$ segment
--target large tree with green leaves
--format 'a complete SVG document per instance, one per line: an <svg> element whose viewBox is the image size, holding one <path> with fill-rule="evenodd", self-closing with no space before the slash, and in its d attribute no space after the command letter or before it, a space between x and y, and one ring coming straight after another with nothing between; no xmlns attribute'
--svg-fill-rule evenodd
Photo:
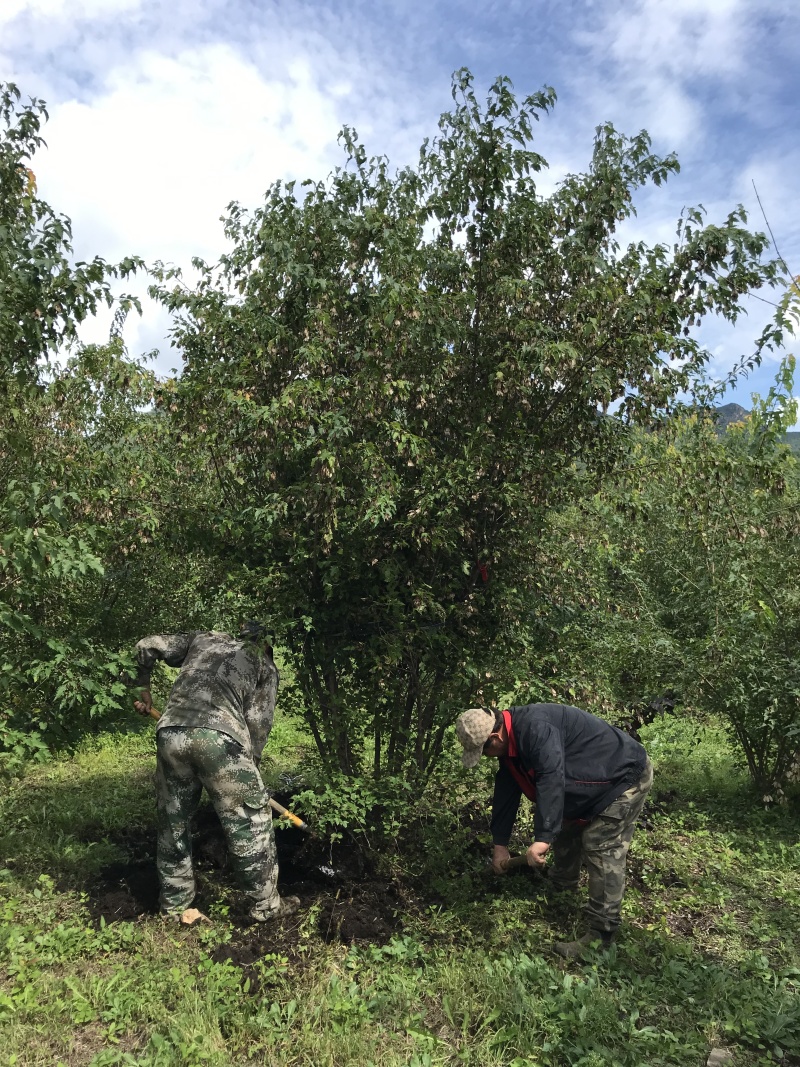
<svg viewBox="0 0 800 1067"><path fill-rule="evenodd" d="M468 71L454 76L454 108L440 119L438 135L423 144L416 166L393 171L385 158L368 157L351 129L342 134L347 161L326 181L272 186L257 211L231 205L225 227L232 248L215 267L198 261L200 280L191 288L164 270L155 291L175 315L174 336L186 360L182 377L163 392L176 424L217 471L219 544L240 563L253 603L272 613L291 648L311 730L329 767L352 773L368 751L376 773L429 770L456 708L505 690L530 635L529 621L542 581L536 543L547 512L613 463L624 419L642 421L668 405L708 358L690 331L707 313L737 319L742 295L776 279L776 266L762 261L767 239L748 230L741 207L718 224L706 224L699 209L683 212L674 245L617 245L616 229L633 211L637 190L666 180L679 164L653 153L646 133L629 138L601 125L587 172L568 176L551 196L540 195L536 178L546 163L532 146L533 125L555 102L549 88L519 101L503 77L480 105ZM767 331L755 353L777 339ZM611 405L619 405L618 418L602 417Z"/></svg>
<svg viewBox="0 0 800 1067"><path fill-rule="evenodd" d="M746 421L720 434L712 417L702 409L683 415L658 435L642 439L617 487L616 499L623 509L625 524L607 532L621 558L620 576L635 596L644 631L651 638L663 685L668 680L682 691L687 704L720 714L728 725L758 789L773 801L781 797L787 782L800 781L800 675L796 652L800 629L800 599L797 586L800 522L800 471L796 457L779 438L796 419L797 405L791 400L793 360L787 359L766 401L756 397L754 409Z"/></svg>

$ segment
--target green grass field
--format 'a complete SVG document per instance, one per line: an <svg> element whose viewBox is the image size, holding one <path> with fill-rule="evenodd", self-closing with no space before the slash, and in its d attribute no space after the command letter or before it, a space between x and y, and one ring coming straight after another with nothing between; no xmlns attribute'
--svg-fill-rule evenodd
<svg viewBox="0 0 800 1067"><path fill-rule="evenodd" d="M800 1064L800 854L797 805L766 811L758 806L719 729L666 718L648 729L644 739L656 764L656 787L631 851L624 934L610 954L568 966L551 954L550 945L578 928L580 899L551 898L545 882L525 872L498 880L488 875L488 779L453 768L408 813L408 823L392 845L357 854L354 845L311 842L303 846L317 868L291 860L305 908L279 928L243 930L224 862L199 856L200 894L214 924L182 931L145 912L115 921L113 908L132 900L132 872L153 883L154 823L152 731L98 737L74 754L34 769L0 800L0 1065L153 1065L356 1065L386 1067L575 1065L579 1067L704 1064L712 1047L730 1048L736 1065ZM268 778L279 786L304 758L303 737L290 722L279 722L270 741Z"/></svg>

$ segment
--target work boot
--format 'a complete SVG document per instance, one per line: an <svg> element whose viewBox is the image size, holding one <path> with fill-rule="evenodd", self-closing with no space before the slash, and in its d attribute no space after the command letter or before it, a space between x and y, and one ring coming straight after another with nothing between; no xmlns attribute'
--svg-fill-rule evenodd
<svg viewBox="0 0 800 1067"><path fill-rule="evenodd" d="M296 912L299 908L301 903L299 897L295 896L287 896L280 899L276 907L268 909L261 908L257 906L252 909L249 914L250 919L256 922L267 922L286 917Z"/></svg>
<svg viewBox="0 0 800 1067"><path fill-rule="evenodd" d="M605 952L610 948L614 940L614 932L589 931L576 941L559 943L554 944L554 952L566 959L580 959L589 953L593 947L596 951Z"/></svg>

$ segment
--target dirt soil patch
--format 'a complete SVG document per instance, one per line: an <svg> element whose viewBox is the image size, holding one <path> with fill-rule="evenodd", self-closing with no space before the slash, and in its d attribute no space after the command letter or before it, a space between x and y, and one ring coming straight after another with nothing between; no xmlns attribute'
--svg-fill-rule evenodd
<svg viewBox="0 0 800 1067"><path fill-rule="evenodd" d="M279 888L282 895L297 895L301 901L301 911L279 922L252 925L247 918L244 899L236 889L228 861L223 832L214 810L203 806L195 816L193 832L193 862L198 882L197 906L204 910L222 886L236 932L231 943L218 947L216 957L247 966L267 953L296 955L299 925L311 907L316 905L318 934L326 941L385 943L401 928L400 912L411 903L412 890L393 884L379 874L372 859L352 843L322 841L295 829L276 830L279 870ZM89 914L95 922L131 921L158 912L158 882L155 864L156 831L154 827L141 831L97 832L126 853L128 858L106 866L87 890Z"/></svg>
<svg viewBox="0 0 800 1067"><path fill-rule="evenodd" d="M229 962L241 971L251 996L279 977L287 967L294 972L308 965L309 931L328 943L384 945L403 928L403 916L419 914L444 902L444 887L466 881L470 899L495 896L498 888L487 867L486 812L469 803L460 814L456 848L448 841L449 870L436 864L387 877L373 855L353 841L329 842L295 829L276 826L280 893L299 897L301 906L298 912L274 922L255 924L247 918L245 897L238 891L228 860L223 831L211 805L203 805L195 816L193 830L193 864L199 889L195 906L207 913L216 901L224 900L232 927L228 941L213 948L212 959L219 963ZM103 838L124 852L124 858L103 868L94 882L85 888L89 913L95 922L133 921L158 913L158 882L155 864L156 830L155 825L117 832L86 826L81 835L85 840ZM531 890L524 871L508 879L507 889L517 883L522 896L527 897ZM291 807L290 797L276 798Z"/></svg>

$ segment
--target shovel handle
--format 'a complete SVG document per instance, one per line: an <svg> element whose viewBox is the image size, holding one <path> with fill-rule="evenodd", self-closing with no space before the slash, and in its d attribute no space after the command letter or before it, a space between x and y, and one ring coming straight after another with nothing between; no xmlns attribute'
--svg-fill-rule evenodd
<svg viewBox="0 0 800 1067"><path fill-rule="evenodd" d="M522 867L528 867L527 857L524 855L511 857L503 864L504 872Z"/></svg>
<svg viewBox="0 0 800 1067"><path fill-rule="evenodd" d="M503 867L504 874L511 870L522 868L529 870L532 874L538 877L544 878L548 878L548 869L544 866L535 866L528 864L527 857L524 853L523 855L511 857L505 863Z"/></svg>
<svg viewBox="0 0 800 1067"><path fill-rule="evenodd" d="M309 829L307 823L273 799L269 797L269 805L271 809L300 829L305 830ZM148 710L148 715L155 720L160 719L160 712L152 705Z"/></svg>
<svg viewBox="0 0 800 1067"><path fill-rule="evenodd" d="M300 829L305 830L309 829L308 825L301 819L272 798L269 798L269 804L272 809L282 817L287 819L295 826Z"/></svg>

